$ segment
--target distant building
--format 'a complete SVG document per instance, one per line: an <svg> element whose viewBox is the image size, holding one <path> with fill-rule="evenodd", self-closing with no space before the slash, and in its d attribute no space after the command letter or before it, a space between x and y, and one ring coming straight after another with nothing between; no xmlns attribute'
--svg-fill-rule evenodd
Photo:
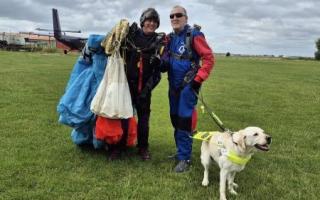
<svg viewBox="0 0 320 200"><path fill-rule="evenodd" d="M54 37L52 36L39 34L31 32L20 32L22 33L18 33L25 38L26 45L34 47L47 48L56 48L56 41Z"/></svg>
<svg viewBox="0 0 320 200"><path fill-rule="evenodd" d="M67 46L60 42L55 39L53 35L47 35L31 32L22 32L16 33L0 32L0 49L11 50L31 50L34 48L45 48L52 49L56 48L64 50L66 52L70 50L70 47Z"/></svg>
<svg viewBox="0 0 320 200"><path fill-rule="evenodd" d="M2 45L19 46L23 46L25 45L25 41L24 37L17 33L9 33L3 32L1 33L0 34L0 42Z"/></svg>
<svg viewBox="0 0 320 200"><path fill-rule="evenodd" d="M56 41L54 37L49 35L44 35L31 32L10 33L6 32L0 32L0 47L4 49L11 50L25 49L36 48L34 47L41 48L56 48Z"/></svg>

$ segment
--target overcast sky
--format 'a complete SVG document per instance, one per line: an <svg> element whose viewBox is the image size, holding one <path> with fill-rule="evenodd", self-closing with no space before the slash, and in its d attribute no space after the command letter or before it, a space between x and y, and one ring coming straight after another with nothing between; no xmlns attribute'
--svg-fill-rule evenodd
<svg viewBox="0 0 320 200"><path fill-rule="evenodd" d="M171 30L169 15L171 7L178 4L184 6L187 10L189 18L189 24L198 24L202 26L202 31L205 35L214 52L221 53L228 52L246 54L300 56L306 56L313 57L315 50L315 40L320 37L320 0L209 0L196 0L182 1L176 0L171 1L167 0L143 0L139 1L131 0L38 0L0 0L0 32L35 31L35 28L52 28L52 23L51 8L57 8L58 10L62 29L69 30L80 30L84 33L79 36L87 36L92 33L101 34L105 34L122 18L126 18L131 22L138 21L143 10L149 7L153 7L160 13L160 27L157 31L169 33Z"/></svg>

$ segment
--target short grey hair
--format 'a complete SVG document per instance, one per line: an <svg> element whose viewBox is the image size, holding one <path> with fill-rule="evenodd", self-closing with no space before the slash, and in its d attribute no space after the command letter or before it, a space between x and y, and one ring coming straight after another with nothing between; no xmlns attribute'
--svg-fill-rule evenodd
<svg viewBox="0 0 320 200"><path fill-rule="evenodd" d="M177 5L172 8L172 9L179 8L181 8L183 11L185 15L186 16L187 16L187 12L185 8L179 5Z"/></svg>

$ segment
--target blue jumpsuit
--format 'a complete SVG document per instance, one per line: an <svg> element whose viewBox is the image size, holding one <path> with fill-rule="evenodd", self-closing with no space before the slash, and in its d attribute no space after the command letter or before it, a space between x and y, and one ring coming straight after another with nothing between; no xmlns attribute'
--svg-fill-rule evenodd
<svg viewBox="0 0 320 200"><path fill-rule="evenodd" d="M197 98L192 89L190 83L180 90L179 87L181 87L184 78L186 74L191 68L191 63L190 59L180 59L172 55L188 55L188 50L186 47L186 40L187 30L191 27L187 24L184 28L184 30L177 34L171 34L170 39L168 46L169 50L169 69L168 73L169 79L169 92L170 114L171 122L174 128L174 134L177 150L177 156L178 160L190 160L192 151L192 138L190 137L192 132L192 118L195 107L197 103ZM193 58L197 66L199 64L199 56L196 52L192 50ZM192 37L199 35L204 35L196 29L192 29Z"/></svg>

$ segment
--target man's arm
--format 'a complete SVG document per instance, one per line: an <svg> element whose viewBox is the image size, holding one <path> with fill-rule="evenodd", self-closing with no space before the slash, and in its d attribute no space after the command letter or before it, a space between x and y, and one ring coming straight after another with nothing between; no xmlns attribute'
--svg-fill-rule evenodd
<svg viewBox="0 0 320 200"><path fill-rule="evenodd" d="M214 66L214 57L213 53L211 49L207 43L204 36L202 34L200 35L194 36L193 41L193 48L200 57L202 64L198 71L198 72L194 80L200 84L207 79L210 73Z"/></svg>

